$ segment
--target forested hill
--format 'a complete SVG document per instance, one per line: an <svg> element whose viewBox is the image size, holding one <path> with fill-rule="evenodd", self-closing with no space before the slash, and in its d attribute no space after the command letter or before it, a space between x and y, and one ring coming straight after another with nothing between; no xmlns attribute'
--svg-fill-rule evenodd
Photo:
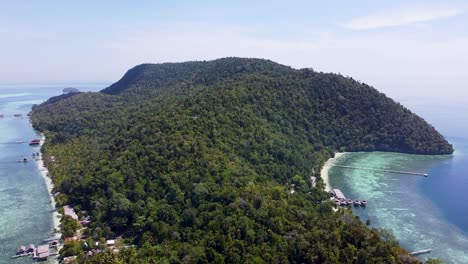
<svg viewBox="0 0 468 264"><path fill-rule="evenodd" d="M33 108L31 119L34 127L46 134L47 140L43 148L46 163L59 192L58 203L75 205L92 215L93 221L88 231L92 240L123 235L127 243L137 244L138 249L132 248L117 256L107 256L126 263L202 263L206 262L227 263L376 263L416 263L386 233L368 229L347 212L333 213L321 180L315 189L310 183L310 176L317 176L323 163L336 151L393 151L423 154L447 154L453 152L452 146L431 126L422 119L371 87L340 75L321 73L308 69L298 70L269 61L258 59L226 58L213 61L138 65L127 72L122 79L99 93L79 93L67 98L49 101ZM92 261L98 262L98 255Z"/></svg>
<svg viewBox="0 0 468 264"><path fill-rule="evenodd" d="M169 63L159 64L142 64L131 69L117 82L101 92L115 95L129 93L144 96L152 92L159 93L168 89L170 93L187 92L197 92L196 86L213 86L206 92L213 93L219 89L223 89L222 85L234 82L245 83L250 89L241 89L234 96L245 100L238 102L239 106L257 104L257 110L264 108L260 115L270 121L269 110L276 110L272 102L278 105L280 112L285 108L289 112L294 109L304 107L301 114L295 114L304 124L295 124L315 127L318 132L328 127L313 125L315 120L325 121L330 125L343 130L335 130L331 133L339 132L343 136L336 135L334 147L338 149L343 147L350 151L359 150L372 150L393 151L420 154L448 154L453 152L452 148L440 134L423 120L373 88L349 78L334 74L316 73L309 69L295 70L268 60L235 58L227 58L204 62ZM276 93L265 96L262 92L271 92ZM287 101L279 100L285 94ZM288 113L282 117L289 118Z"/></svg>

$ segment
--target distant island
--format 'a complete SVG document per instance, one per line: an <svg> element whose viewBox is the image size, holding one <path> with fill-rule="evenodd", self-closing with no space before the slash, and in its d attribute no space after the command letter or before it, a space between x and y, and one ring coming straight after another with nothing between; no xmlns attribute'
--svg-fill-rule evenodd
<svg viewBox="0 0 468 264"><path fill-rule="evenodd" d="M127 263L368 263L422 263L402 248L388 231L368 228L347 209L335 211L320 177L321 166L336 152L353 151L386 151L435 155L453 153L453 148L442 135L423 119L370 86L339 74L317 72L310 69L295 69L265 59L225 58L219 60L139 65L131 69L117 82L98 93L80 93L73 96L55 98L33 108L31 119L34 127L45 134L46 142L43 147L43 157L54 183L58 206L72 205L81 220L90 219L82 240L66 242L61 256L78 256L77 262L103 263L109 261ZM72 237L79 226L67 216L62 223L68 237ZM119 253L114 253L100 240L121 245ZM311 175L317 179L316 185L311 183Z"/></svg>
<svg viewBox="0 0 468 264"><path fill-rule="evenodd" d="M67 94L70 93L79 93L80 91L76 88L70 87L65 88L63 89L63 93Z"/></svg>

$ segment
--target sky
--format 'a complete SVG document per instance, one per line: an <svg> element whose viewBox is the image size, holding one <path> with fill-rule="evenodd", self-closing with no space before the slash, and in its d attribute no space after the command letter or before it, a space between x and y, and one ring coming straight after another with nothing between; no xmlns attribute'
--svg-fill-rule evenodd
<svg viewBox="0 0 468 264"><path fill-rule="evenodd" d="M0 84L19 83L80 83L93 82L114 83L131 67L143 63L178 62L192 60L207 60L231 56L264 58L297 68L312 68L317 71L341 73L366 83L391 96L395 97L426 95L468 98L468 1L449 0L445 1L362 0L296 1L243 1L104 1L0 0Z"/></svg>

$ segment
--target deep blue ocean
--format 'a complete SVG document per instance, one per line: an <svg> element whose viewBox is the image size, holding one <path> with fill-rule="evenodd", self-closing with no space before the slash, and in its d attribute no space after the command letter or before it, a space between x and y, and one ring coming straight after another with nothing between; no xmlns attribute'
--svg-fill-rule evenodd
<svg viewBox="0 0 468 264"><path fill-rule="evenodd" d="M0 263L33 263L32 257L25 257L18 259L10 259L20 245L27 245L31 243L37 246L45 239L49 238L53 230L52 207L50 197L38 163L32 160L32 153L39 151L39 147L32 147L27 143L31 140L40 136L32 128L27 115L33 104L38 104L53 96L62 94L62 88L72 86L84 91L95 91L100 90L106 86L102 84L86 85L71 85L0 85L0 113L5 116L0 118ZM17 162L25 157L29 158L29 162ZM13 114L22 114L22 117L14 117Z"/></svg>
<svg viewBox="0 0 468 264"><path fill-rule="evenodd" d="M464 98L400 98L398 101L433 125L454 145L455 151L454 155L436 156L427 156L377 152L371 153L352 153L346 154L337 160L336 164L360 167L380 168L393 170L423 172L428 173L430 177L415 176L372 171L347 169L336 167L332 167L329 172L331 187L340 189L350 198L368 199L369 203L367 208L354 208L355 213L365 222L369 218L372 227L388 229L392 231L403 247L410 251L432 248L431 254L421 255L421 259L438 257L446 263L468 264L468 99Z"/></svg>

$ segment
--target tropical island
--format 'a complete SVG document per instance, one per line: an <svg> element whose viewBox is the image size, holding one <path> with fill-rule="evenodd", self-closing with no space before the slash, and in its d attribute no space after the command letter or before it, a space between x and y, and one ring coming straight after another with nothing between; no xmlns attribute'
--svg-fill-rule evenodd
<svg viewBox="0 0 468 264"><path fill-rule="evenodd" d="M369 228L349 210L341 209L336 212L320 176L320 169L335 152L354 151L383 151L435 155L452 153L453 149L443 136L424 120L372 87L348 77L306 69L296 69L263 59L225 58L217 60L177 63L143 64L130 69L119 81L98 93L75 93L71 96L56 97L32 109L31 118L34 127L48 138L42 148L43 158L55 185L57 207L72 205L81 221L91 219L80 240L68 240L61 253L62 257L75 255L78 263L271 263L421 263L403 249L388 231ZM64 216L62 223L64 237L73 237L79 226L68 216ZM118 239L123 246L113 251L99 245ZM318 179L316 186L310 182L311 177Z"/></svg>
<svg viewBox="0 0 468 264"><path fill-rule="evenodd" d="M79 93L80 91L76 88L70 87L66 87L68 88L64 88L63 91L64 94L73 93Z"/></svg>

